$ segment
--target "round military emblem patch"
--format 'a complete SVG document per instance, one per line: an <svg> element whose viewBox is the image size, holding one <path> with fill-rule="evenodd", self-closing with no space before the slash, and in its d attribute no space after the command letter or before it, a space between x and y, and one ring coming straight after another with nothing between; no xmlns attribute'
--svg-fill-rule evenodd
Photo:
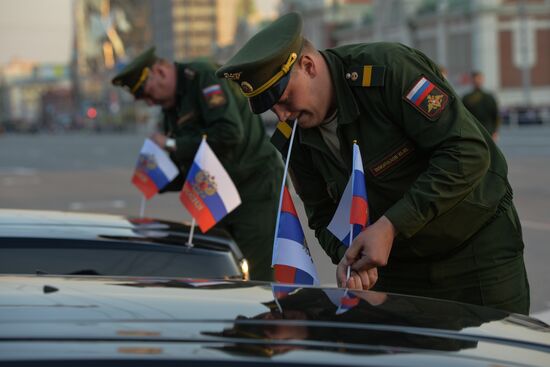
<svg viewBox="0 0 550 367"><path fill-rule="evenodd" d="M244 93L250 93L254 90L251 84L245 81L244 81L242 82L241 83L241 89L242 89Z"/></svg>

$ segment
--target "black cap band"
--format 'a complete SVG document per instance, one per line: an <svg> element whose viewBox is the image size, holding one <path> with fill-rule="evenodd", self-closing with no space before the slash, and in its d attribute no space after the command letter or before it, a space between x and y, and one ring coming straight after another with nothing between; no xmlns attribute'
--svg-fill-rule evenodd
<svg viewBox="0 0 550 367"><path fill-rule="evenodd" d="M285 90L288 84L290 77L290 72L285 75L274 85L265 91L258 95L249 98L249 104L251 109L254 114L260 114L270 109L278 102Z"/></svg>

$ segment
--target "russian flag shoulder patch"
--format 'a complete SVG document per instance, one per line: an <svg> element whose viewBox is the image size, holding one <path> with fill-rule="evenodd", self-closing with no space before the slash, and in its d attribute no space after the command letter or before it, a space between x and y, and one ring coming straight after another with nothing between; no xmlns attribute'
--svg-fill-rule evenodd
<svg viewBox="0 0 550 367"><path fill-rule="evenodd" d="M406 101L430 120L435 121L445 109L449 100L448 94L446 93L434 83L429 80L424 76L421 76L413 85L412 87L403 98Z"/></svg>
<svg viewBox="0 0 550 367"><path fill-rule="evenodd" d="M226 104L226 98L222 88L221 88L220 84L213 84L201 90L209 108L219 107Z"/></svg>

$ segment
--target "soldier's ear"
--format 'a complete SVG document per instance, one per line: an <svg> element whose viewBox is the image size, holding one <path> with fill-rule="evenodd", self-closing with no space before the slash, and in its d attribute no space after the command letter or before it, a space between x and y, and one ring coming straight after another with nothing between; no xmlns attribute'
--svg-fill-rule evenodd
<svg viewBox="0 0 550 367"><path fill-rule="evenodd" d="M315 61L310 55L306 54L305 54L300 57L299 64L300 68L304 70L304 71L310 78L314 78L317 74L318 71L316 66Z"/></svg>
<svg viewBox="0 0 550 367"><path fill-rule="evenodd" d="M157 62L152 66L152 70L158 75L163 78L165 78L167 74L166 68L164 64L163 63L159 63Z"/></svg>

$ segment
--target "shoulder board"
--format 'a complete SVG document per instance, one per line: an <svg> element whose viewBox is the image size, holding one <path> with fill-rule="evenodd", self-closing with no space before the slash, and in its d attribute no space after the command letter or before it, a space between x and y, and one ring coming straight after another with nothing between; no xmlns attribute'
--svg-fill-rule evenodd
<svg viewBox="0 0 550 367"><path fill-rule="evenodd" d="M345 77L349 85L353 86L372 87L379 87L384 86L384 82L385 66L377 65L365 65L363 66L353 66L348 68L346 72Z"/></svg>
<svg viewBox="0 0 550 367"><path fill-rule="evenodd" d="M188 67L187 66L184 70L184 75L187 79L192 80L193 80L196 74L196 71Z"/></svg>

